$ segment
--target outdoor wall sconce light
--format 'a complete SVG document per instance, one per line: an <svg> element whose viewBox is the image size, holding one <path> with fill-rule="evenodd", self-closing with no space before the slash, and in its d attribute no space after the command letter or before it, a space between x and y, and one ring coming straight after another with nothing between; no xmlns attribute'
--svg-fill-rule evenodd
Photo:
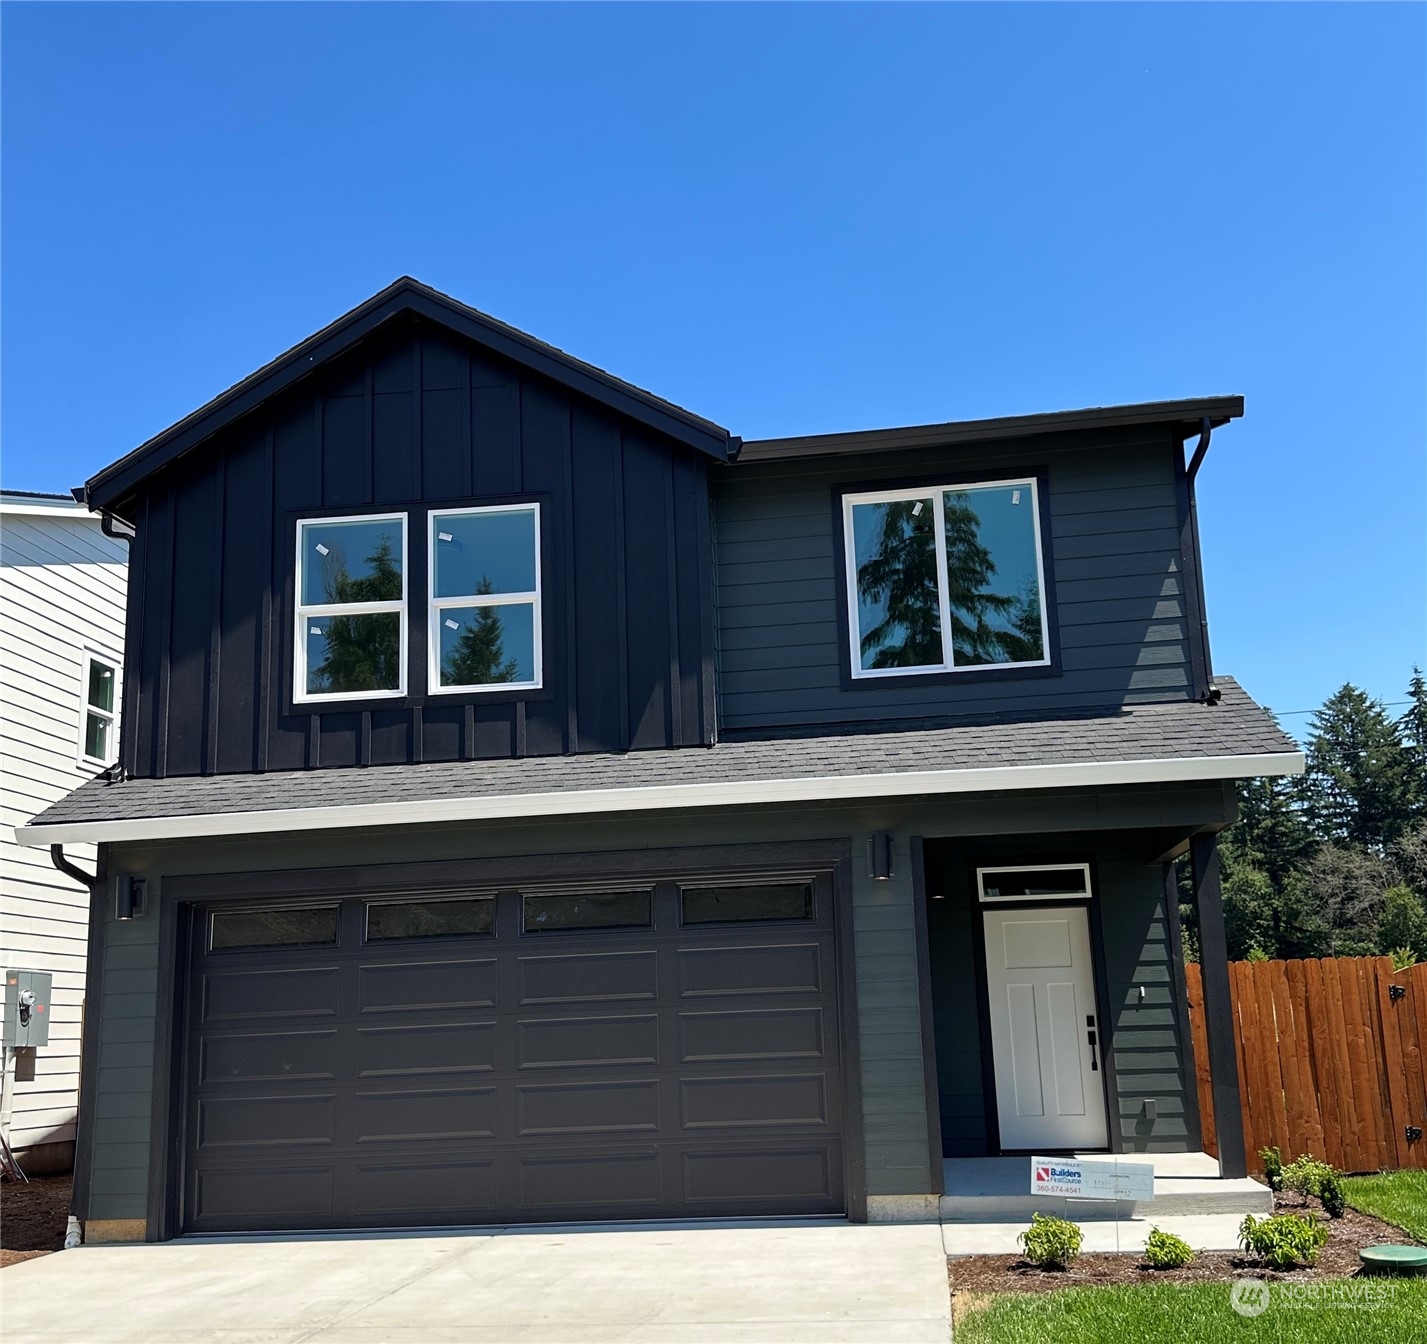
<svg viewBox="0 0 1427 1344"><path fill-rule="evenodd" d="M116 918L121 921L130 920L143 914L146 906L147 884L145 878L123 877L118 884Z"/></svg>
<svg viewBox="0 0 1427 1344"><path fill-rule="evenodd" d="M884 831L871 834L868 841L869 876L876 880L888 880L894 873L892 836Z"/></svg>

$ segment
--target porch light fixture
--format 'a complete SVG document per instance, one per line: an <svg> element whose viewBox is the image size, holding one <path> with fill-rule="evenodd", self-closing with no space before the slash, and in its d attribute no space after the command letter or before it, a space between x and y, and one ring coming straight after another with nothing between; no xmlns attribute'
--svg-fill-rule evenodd
<svg viewBox="0 0 1427 1344"><path fill-rule="evenodd" d="M120 880L117 896L116 918L121 921L130 920L144 913L146 898L146 880L141 878L127 877Z"/></svg>
<svg viewBox="0 0 1427 1344"><path fill-rule="evenodd" d="M892 837L890 833L878 832L871 835L868 842L868 854L869 876L876 880L889 880L894 873Z"/></svg>

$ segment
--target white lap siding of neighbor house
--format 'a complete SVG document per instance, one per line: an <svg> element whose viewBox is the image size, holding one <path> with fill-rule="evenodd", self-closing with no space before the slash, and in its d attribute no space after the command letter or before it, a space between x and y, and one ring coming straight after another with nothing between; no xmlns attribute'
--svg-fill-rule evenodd
<svg viewBox="0 0 1427 1344"><path fill-rule="evenodd" d="M67 1168L72 1156L79 1076L89 893L56 870L46 849L24 849L15 844L14 829L93 775L99 767L82 761L86 652L96 654L121 676L128 548L103 534L99 518L66 498L4 492L0 497L0 967L44 971L54 976L50 1044L38 1049L34 1081L14 1083L8 1139L28 1172ZM92 873L96 856L92 844L68 847L65 856ZM106 756L117 760L118 696Z"/></svg>

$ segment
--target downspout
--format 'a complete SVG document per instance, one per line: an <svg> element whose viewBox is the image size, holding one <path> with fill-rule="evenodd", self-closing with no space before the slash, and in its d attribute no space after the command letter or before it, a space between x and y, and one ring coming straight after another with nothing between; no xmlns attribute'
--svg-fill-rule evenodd
<svg viewBox="0 0 1427 1344"><path fill-rule="evenodd" d="M1207 610L1204 591L1204 574L1200 544L1195 485L1197 473L1205 458L1210 445L1212 430L1210 419L1206 416L1201 419L1200 437L1186 471L1190 536L1196 576L1200 589L1198 606L1201 643L1204 661L1205 683L1203 702L1207 705L1215 705L1222 699L1222 692L1214 682L1210 649Z"/></svg>
<svg viewBox="0 0 1427 1344"><path fill-rule="evenodd" d="M96 879L95 875L87 874L64 856L62 844L51 844L50 849L50 855L52 863L57 870L89 889L92 893Z"/></svg>

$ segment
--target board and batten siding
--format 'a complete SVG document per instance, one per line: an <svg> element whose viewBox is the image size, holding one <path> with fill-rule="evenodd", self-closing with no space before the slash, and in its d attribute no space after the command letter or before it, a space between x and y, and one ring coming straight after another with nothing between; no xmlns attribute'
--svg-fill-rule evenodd
<svg viewBox="0 0 1427 1344"><path fill-rule="evenodd" d="M711 539L704 457L431 323L396 320L360 346L267 402L142 483L118 510L138 527L133 557L126 767L136 777L184 776L654 748L707 743L713 739ZM541 512L545 687L541 690L426 694L426 510L537 498ZM406 512L409 628L406 698L305 704L292 702L294 538L298 516Z"/></svg>
<svg viewBox="0 0 1427 1344"><path fill-rule="evenodd" d="M961 714L1032 714L1190 697L1192 635L1186 602L1178 444L1165 429L1057 435L993 445L753 464L714 470L720 724L731 731ZM843 686L848 640L842 626L834 488L890 483L1043 469L1047 472L1050 527L1047 570L1053 588L1061 667L1059 675L995 677L987 672L945 684Z"/></svg>
<svg viewBox="0 0 1427 1344"><path fill-rule="evenodd" d="M14 829L83 783L94 770L79 763L83 697L83 655L87 649L122 667L127 554L125 545L102 535L99 519L61 500L30 500L9 496L0 501L0 811L0 966L45 971L54 976L50 1044L37 1050L35 1081L15 1083L9 1140L17 1150L74 1141L90 893L55 870L46 849L23 848L15 843ZM66 854L89 872L95 868L95 846L75 845Z"/></svg>

